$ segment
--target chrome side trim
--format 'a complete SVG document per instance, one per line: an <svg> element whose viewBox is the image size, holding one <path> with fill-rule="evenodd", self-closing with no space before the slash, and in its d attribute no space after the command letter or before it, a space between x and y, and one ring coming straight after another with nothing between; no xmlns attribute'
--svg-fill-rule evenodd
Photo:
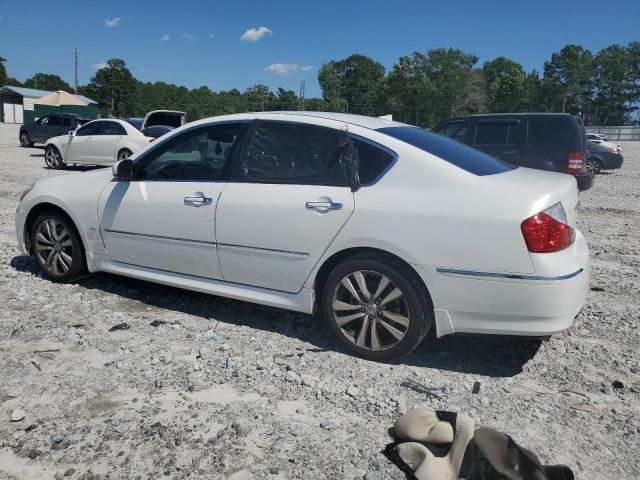
<svg viewBox="0 0 640 480"><path fill-rule="evenodd" d="M138 233L106 229L104 231L111 234L141 237L155 239L166 240L170 241L191 243L207 245L215 246L217 244L215 242L211 242L199 240L190 239L149 234Z"/></svg>
<svg viewBox="0 0 640 480"><path fill-rule="evenodd" d="M571 279L582 273L585 269L581 268L574 272L569 274L557 276L543 276L537 275L515 274L506 273L486 272L463 270L444 268L436 268L436 272L447 275L457 275L475 277L481 277L507 279L525 280L534 281L559 281Z"/></svg>
<svg viewBox="0 0 640 480"><path fill-rule="evenodd" d="M237 245L232 244L218 243L218 248L224 248L238 250L251 251L271 253L293 257L300 258L305 258L309 256L309 253L305 252L290 251L286 250L271 249L258 247Z"/></svg>

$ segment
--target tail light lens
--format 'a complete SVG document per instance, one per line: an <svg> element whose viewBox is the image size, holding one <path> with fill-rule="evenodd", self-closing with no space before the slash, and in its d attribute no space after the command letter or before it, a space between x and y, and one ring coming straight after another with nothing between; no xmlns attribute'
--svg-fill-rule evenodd
<svg viewBox="0 0 640 480"><path fill-rule="evenodd" d="M567 224L566 215L561 203L557 203L547 209L525 220L521 225L521 230L529 252L536 253L550 253L559 251L568 247L574 242L575 236L575 232L573 228Z"/></svg>
<svg viewBox="0 0 640 480"><path fill-rule="evenodd" d="M568 174L575 175L579 174L582 170L583 166L583 159L584 157L583 152L570 152L569 154L567 172Z"/></svg>

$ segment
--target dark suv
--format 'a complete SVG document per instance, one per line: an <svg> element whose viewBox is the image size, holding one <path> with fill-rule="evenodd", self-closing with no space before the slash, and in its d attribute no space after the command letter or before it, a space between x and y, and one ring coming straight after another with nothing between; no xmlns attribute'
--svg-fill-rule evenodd
<svg viewBox="0 0 640 480"><path fill-rule="evenodd" d="M79 126L90 121L91 119L72 114L66 114L52 114L44 116L31 123L25 123L20 127L19 138L20 144L24 147L29 147L36 143L44 143L50 138L61 135L65 135L70 131L74 130Z"/></svg>
<svg viewBox="0 0 640 480"><path fill-rule="evenodd" d="M508 113L503 114L487 114L450 118L439 123L433 131L478 149L512 164L530 168L566 173L575 176L579 191L589 190L593 182L593 173L586 168L585 158L587 150L586 135L582 120L576 116L568 114L542 113Z"/></svg>

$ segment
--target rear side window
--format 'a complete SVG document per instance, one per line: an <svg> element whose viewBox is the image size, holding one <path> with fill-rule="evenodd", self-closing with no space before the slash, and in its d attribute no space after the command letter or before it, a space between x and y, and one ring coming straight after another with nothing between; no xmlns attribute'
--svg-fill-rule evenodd
<svg viewBox="0 0 640 480"><path fill-rule="evenodd" d="M457 121L453 122L449 122L434 130L435 132L448 138L450 138L459 142L463 142L466 137L468 130L468 122L464 121Z"/></svg>
<svg viewBox="0 0 640 480"><path fill-rule="evenodd" d="M126 131L123 126L115 122L106 121L104 122L100 122L99 135L126 135Z"/></svg>
<svg viewBox="0 0 640 480"><path fill-rule="evenodd" d="M377 130L380 132L402 141L433 155L466 171L479 176L497 174L513 170L517 167L460 143L434 133L415 127L405 126L407 127L388 127Z"/></svg>
<svg viewBox="0 0 640 480"><path fill-rule="evenodd" d="M71 124L71 118L69 117L63 117L63 126L70 126Z"/></svg>
<svg viewBox="0 0 640 480"><path fill-rule="evenodd" d="M542 118L530 119L528 122L528 146L561 146L567 143L568 123L562 118L550 118Z"/></svg>
<svg viewBox="0 0 640 480"><path fill-rule="evenodd" d="M517 140L518 123L512 122L480 122L476 125L475 136L473 145L478 146L506 146L515 145Z"/></svg>
<svg viewBox="0 0 640 480"><path fill-rule="evenodd" d="M59 116L55 115L50 117L49 118L48 126L61 126L62 124L62 118Z"/></svg>
<svg viewBox="0 0 640 480"><path fill-rule="evenodd" d="M256 121L252 135L232 171L231 180L243 182L343 186L348 186L346 174L339 160L339 148L340 132L333 129L311 125L287 122L265 121Z"/></svg>
<svg viewBox="0 0 640 480"><path fill-rule="evenodd" d="M395 157L390 153L365 141L351 137L358 154L359 177L361 184L365 186L376 182L380 177L394 161Z"/></svg>

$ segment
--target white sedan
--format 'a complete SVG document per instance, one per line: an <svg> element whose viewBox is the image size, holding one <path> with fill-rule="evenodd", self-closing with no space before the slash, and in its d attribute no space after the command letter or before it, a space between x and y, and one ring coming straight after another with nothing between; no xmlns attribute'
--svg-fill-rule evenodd
<svg viewBox="0 0 640 480"><path fill-rule="evenodd" d="M589 281L589 255L586 241L575 225L578 196L575 179L568 175L515 167L449 139L418 128L388 120L342 114L284 113L234 114L186 124L144 148L132 159L121 160L110 169L42 179L24 191L15 217L19 248L35 257L49 279L67 282L86 272L103 271L187 289L308 313L320 311L341 342L354 353L377 361L399 357L413 351L433 327L438 337L459 332L546 336L568 328L583 305Z"/></svg>
<svg viewBox="0 0 640 480"><path fill-rule="evenodd" d="M45 150L45 162L48 167L54 169L63 169L70 163L76 164L109 165L116 161L127 158L155 139L145 136L128 122L112 119L102 119L89 122L66 135L57 136L47 140Z"/></svg>

